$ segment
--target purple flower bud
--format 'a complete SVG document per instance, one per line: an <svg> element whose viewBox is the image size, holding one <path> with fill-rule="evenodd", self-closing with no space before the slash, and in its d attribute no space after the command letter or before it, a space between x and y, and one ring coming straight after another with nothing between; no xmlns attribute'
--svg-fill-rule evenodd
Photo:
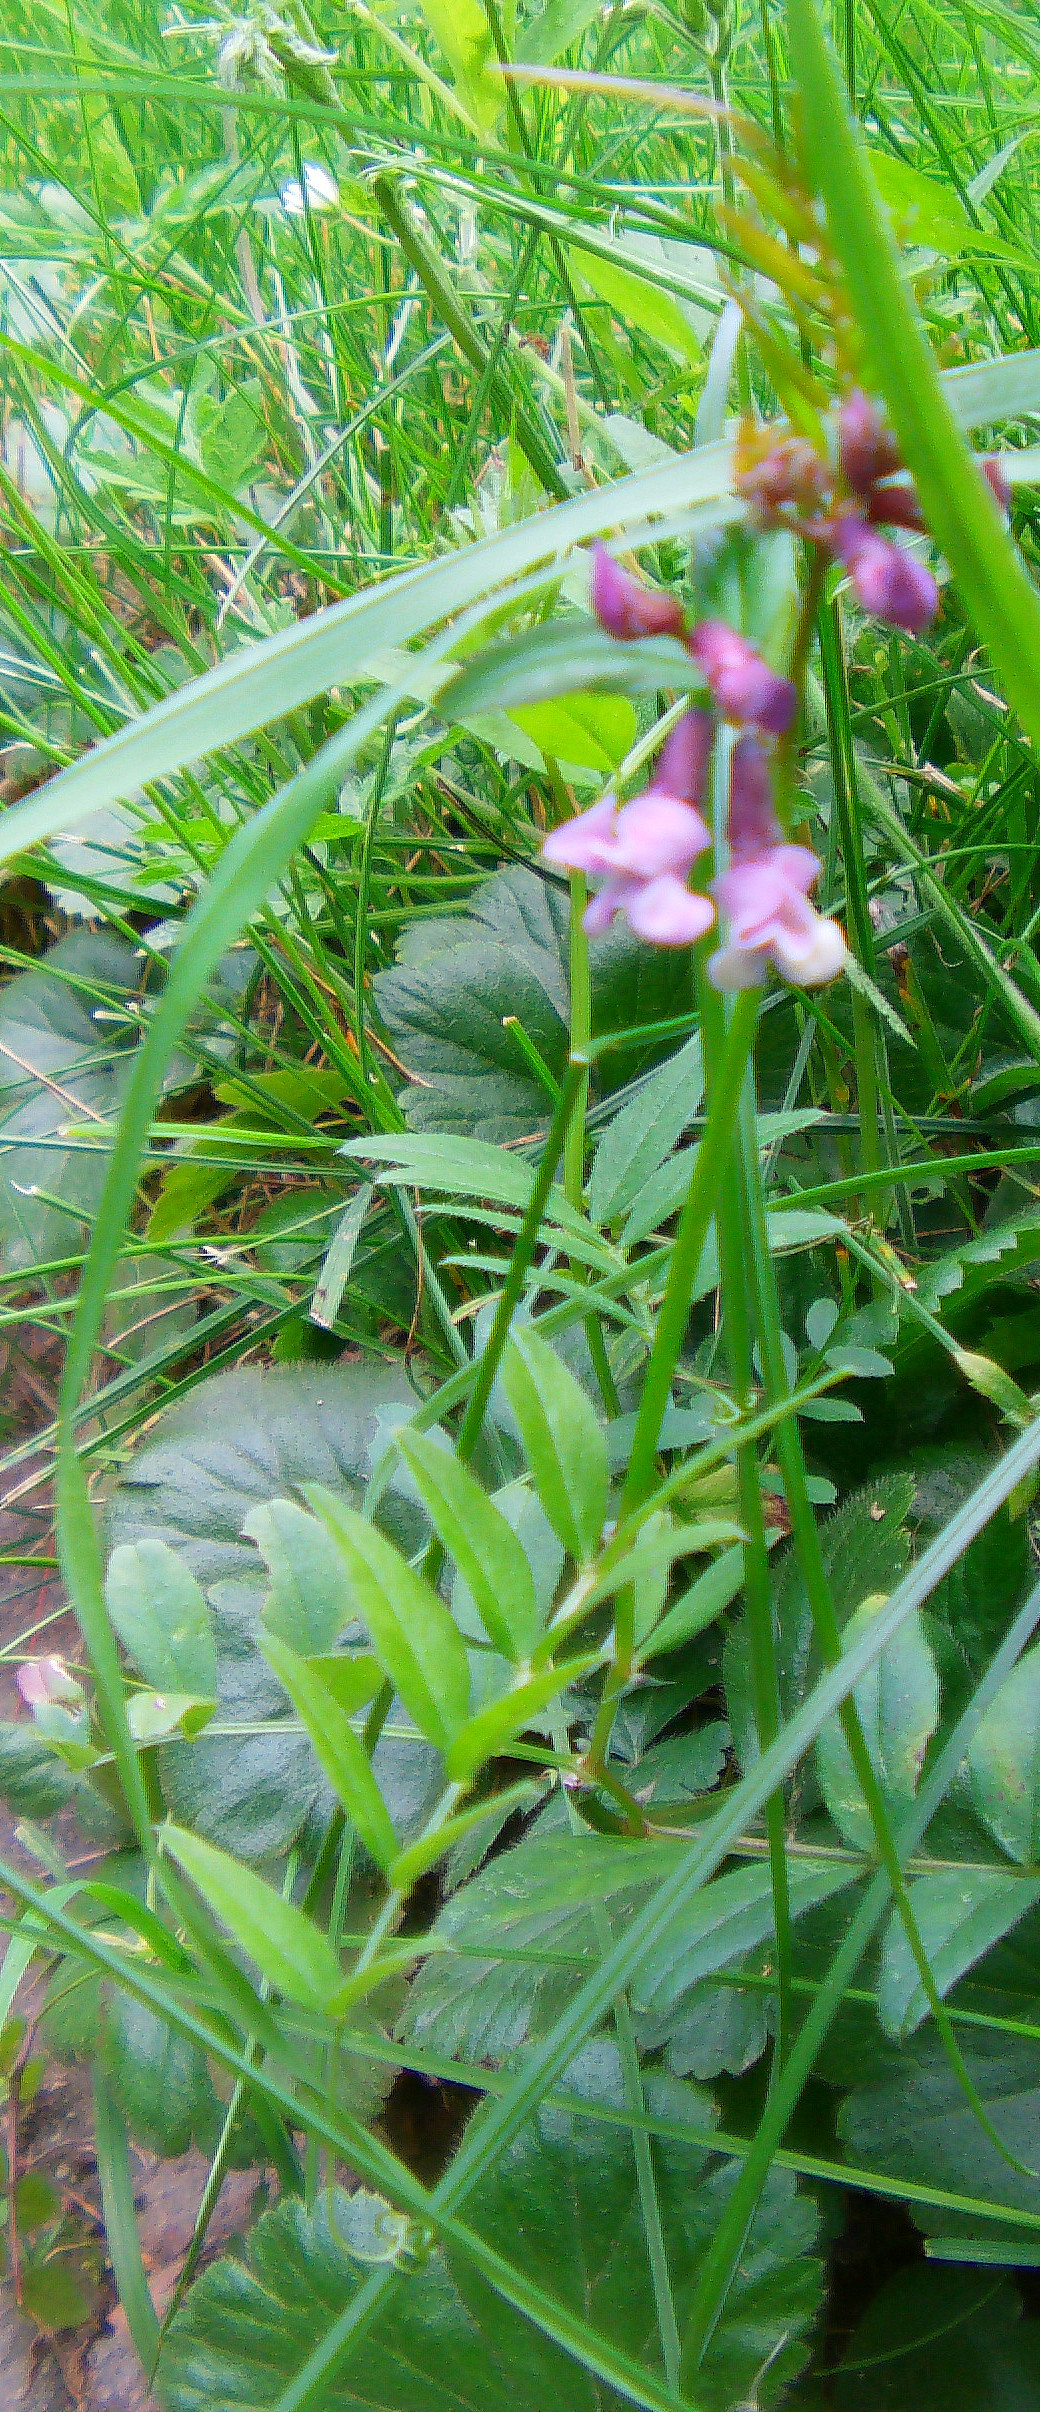
<svg viewBox="0 0 1040 2412"><path fill-rule="evenodd" d="M920 533L925 530L926 524L919 500L912 484L906 480L897 480L876 486L867 498L864 507L865 517L872 524L887 524Z"/></svg>
<svg viewBox="0 0 1040 2412"><path fill-rule="evenodd" d="M737 741L732 754L728 830L732 859L739 861L760 856L767 848L780 842L782 835L773 806L771 768L768 756L756 736L746 735Z"/></svg>
<svg viewBox="0 0 1040 2412"><path fill-rule="evenodd" d="M902 463L897 443L875 403L859 389L854 389L841 407L838 425L838 459L842 474L855 493L865 498L877 481L900 470Z"/></svg>
<svg viewBox="0 0 1040 2412"><path fill-rule="evenodd" d="M703 799L715 730L714 717L707 711L694 709L685 713L667 739L656 764L651 785L653 791L678 798L690 804L699 805Z"/></svg>
<svg viewBox="0 0 1040 2412"><path fill-rule="evenodd" d="M681 634L685 623L682 608L675 596L646 587L623 570L601 543L594 548L591 581L591 606L601 625L616 638L629 642L650 635Z"/></svg>
<svg viewBox="0 0 1040 2412"><path fill-rule="evenodd" d="M752 724L767 733L781 736L791 727L797 708L797 691L792 682L772 671L751 645L725 622L708 619L699 623L688 640L691 653L701 669L722 714L739 725Z"/></svg>
<svg viewBox="0 0 1040 2412"><path fill-rule="evenodd" d="M848 956L844 936L837 922L819 915L807 898L822 866L810 849L794 846L772 846L757 858L739 863L712 883L712 890L729 919L729 942L712 957L708 967L714 986L729 991L760 984L771 958L786 979L801 987L823 985L843 969Z"/></svg>
<svg viewBox="0 0 1040 2412"><path fill-rule="evenodd" d="M63 1703L77 1702L83 1698L81 1687L69 1673L62 1658L55 1655L26 1660L18 1670L16 1680L18 1690L24 1702L34 1708L47 1705L55 1701Z"/></svg>
<svg viewBox="0 0 1040 2412"><path fill-rule="evenodd" d="M999 507L1006 518L1010 516L1013 498L1013 490L1002 461L998 456L986 456L981 464L983 474L990 486Z"/></svg>
<svg viewBox="0 0 1040 2412"><path fill-rule="evenodd" d="M932 625L938 606L938 592L934 578L925 566L893 542L874 533L851 514L836 524L831 535L833 549L848 571L858 599L866 613L918 636Z"/></svg>

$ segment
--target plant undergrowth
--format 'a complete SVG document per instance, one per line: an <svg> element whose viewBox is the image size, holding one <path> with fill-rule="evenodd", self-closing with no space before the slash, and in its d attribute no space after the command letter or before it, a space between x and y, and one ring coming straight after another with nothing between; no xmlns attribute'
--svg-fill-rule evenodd
<svg viewBox="0 0 1040 2412"><path fill-rule="evenodd" d="M1039 2406L1035 2321L1040 2242L1040 1598L1034 1541L1040 1359L1037 431L1040 420L1036 28L1025 10L645 0L474 0L31 11L11 0L0 47L1 728L6 882L0 914L0 1318L9 1376L62 1367L50 1414L5 1447L5 1564L62 1569L81 1639L56 1652L49 1612L9 1640L23 1711L0 1726L0 1789L23 1848L4 1885L0 2062L16 2117L45 2051L91 2063L107 2251L134 2345L164 2409L637 2404L650 2412ZM46 2185L0 2196L16 2293L46 2335L88 2316L99 2272ZM210 2173L174 2298L154 2301L135 2223L132 2146L176 2156L196 2144ZM210 2219L232 2167L258 2173L258 2217L234 2252L213 2255Z"/></svg>

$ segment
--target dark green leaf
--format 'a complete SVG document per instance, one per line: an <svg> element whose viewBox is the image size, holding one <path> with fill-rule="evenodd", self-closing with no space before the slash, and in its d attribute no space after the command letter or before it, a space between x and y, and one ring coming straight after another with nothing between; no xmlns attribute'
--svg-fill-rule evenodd
<svg viewBox="0 0 1040 2412"><path fill-rule="evenodd" d="M166 2412L269 2412L319 2336L342 2311L374 2259L408 2254L407 2224L385 2217L365 2198L334 2195L309 2216L299 2203L285 2203L253 2231L248 2265L225 2260L200 2280L171 2330L161 2385ZM485 2183L474 2211L482 2234L561 2304L655 2373L660 2367L655 2311L633 2156L624 2130L567 2112L544 2111L515 2139ZM417 2372L428 2412L582 2412L615 2412L622 2401L493 2295L461 2256L435 2253L406 2280L322 2398L328 2412L363 2403L376 2412L416 2412ZM778 2391L799 2369L820 2296L820 2266L814 2255L816 2211L782 2172L769 2180L740 2268L696 2384L696 2400L709 2412L730 2412L775 2351L770 2377ZM668 2143L654 2150L666 2249L680 2319L732 2182L703 2146ZM606 2041L591 2046L568 2074L568 2089L611 2110L623 2107L623 2093L615 2049ZM649 2077L650 2100L664 2116L710 2125L711 2103L671 2078Z"/></svg>
<svg viewBox="0 0 1040 2412"><path fill-rule="evenodd" d="M967 1756L975 1804L992 1834L1011 1858L1023 1863L1034 1863L1040 1849L1040 1644L1034 1645L1018 1662L984 1717Z"/></svg>
<svg viewBox="0 0 1040 2412"><path fill-rule="evenodd" d="M377 974L373 985L377 1006L401 1061L423 1086L405 1089L402 1101L412 1128L473 1134L488 1142L514 1141L542 1130L548 1113L545 1090L529 1071L506 1022L514 1016L558 1080L566 1067L569 1028L568 901L565 890L515 867L488 880L463 915L412 922L394 969ZM687 967L667 950L643 947L618 922L592 953L593 1027L597 1037L689 1010ZM622 1085L661 1051L644 1041L612 1052L603 1059L602 1077L607 1089Z"/></svg>
<svg viewBox="0 0 1040 2412"><path fill-rule="evenodd" d="M887 2281L861 2321L843 2357L833 2396L839 2412L922 2412L1040 2412L1040 2341L1035 2320L1023 2321L1021 2299L1009 2281L992 2272L924 2266L903 2270Z"/></svg>
<svg viewBox="0 0 1040 2412"><path fill-rule="evenodd" d="M1032 1879L1002 1869L968 1867L927 1872L910 1885L908 1895L940 1998L1015 1925L1040 1898L1040 1877ZM887 2033L898 2038L912 2033L930 2013L900 1913L893 1911L885 1937L879 1993L879 2015Z"/></svg>

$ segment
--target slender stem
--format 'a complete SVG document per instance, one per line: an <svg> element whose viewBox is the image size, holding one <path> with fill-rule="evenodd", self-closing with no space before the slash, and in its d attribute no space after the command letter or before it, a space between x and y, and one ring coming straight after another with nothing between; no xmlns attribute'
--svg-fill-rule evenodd
<svg viewBox="0 0 1040 2412"><path fill-rule="evenodd" d="M757 1451L746 1443L736 1450L740 1519L746 1533L743 1591L750 1654L755 1725L760 1752L764 1752L780 1733L781 1713L772 1592ZM725 1337L731 1379L742 1416L748 1413L753 1402L751 1339L748 1311L748 1240L737 1157L733 1155L727 1167L718 1223ZM784 1797L779 1789L764 1806L774 1914L779 2015L774 2069L785 2061L790 2042L792 1950ZM758 1146L753 1116L749 1143Z"/></svg>
<svg viewBox="0 0 1040 2412"><path fill-rule="evenodd" d="M705 1130L695 1155L690 1185L675 1239L668 1277L642 1393L622 1503L623 1513L642 1503L652 1488L659 1435L689 1317L693 1290L715 1209L719 1186L734 1127L745 1070L756 1027L759 998L757 989L739 995L714 1078L712 1100Z"/></svg>
<svg viewBox="0 0 1040 2412"><path fill-rule="evenodd" d="M464 1464L472 1456L526 1277L539 1241L542 1218L564 1149L570 1123L587 1080L589 1059L572 1054L527 1206L514 1247L509 1270L495 1313L459 1434L456 1454Z"/></svg>

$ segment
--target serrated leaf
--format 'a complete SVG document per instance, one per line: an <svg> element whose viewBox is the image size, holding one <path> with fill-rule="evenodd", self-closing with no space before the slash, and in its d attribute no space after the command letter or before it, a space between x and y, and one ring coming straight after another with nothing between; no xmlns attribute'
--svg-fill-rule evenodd
<svg viewBox="0 0 1040 2412"><path fill-rule="evenodd" d="M469 1709L470 1679L466 1649L450 1614L432 1588L373 1526L318 1485L307 1484L304 1489L316 1512L323 1518L341 1553L357 1611L368 1628L376 1657L421 1732L442 1752L446 1752L466 1721Z"/></svg>
<svg viewBox="0 0 1040 2412"><path fill-rule="evenodd" d="M969 1867L929 1871L910 1884L909 1895L918 1931L929 1961L940 1998L1013 1927L1040 1898L1040 1877L1031 1880L999 1868ZM930 2013L900 1913L893 1911L885 1935L878 1999L879 2017L886 2032L898 2040L912 2033Z"/></svg>
<svg viewBox="0 0 1040 2412"><path fill-rule="evenodd" d="M853 1693L870 1758L887 1805L896 1818L914 1800L927 1746L938 1722L939 1700L936 1668L918 1613L909 1615ZM841 1726L835 1717L821 1730L816 1747L817 1772L827 1805L846 1841L861 1849L871 1849L875 1831ZM851 1647L868 1630L887 1594L864 1602L849 1619L842 1636L843 1648Z"/></svg>
<svg viewBox="0 0 1040 2412"><path fill-rule="evenodd" d="M107 1511L109 1540L119 1546L156 1534L178 1553L210 1598L216 1629L220 1720L262 1730L179 1743L158 1755L162 1791L176 1821L255 1861L284 1851L309 1818L318 1797L319 1779L310 1743L297 1730L280 1728L285 1696L258 1648L269 1581L257 1548L243 1531L248 1516L313 1478L357 1505L385 1441L385 1420L415 1406L406 1376L380 1359L352 1365L246 1367L202 1381L180 1404L163 1415L124 1469ZM412 1487L391 1476L378 1510L381 1523L413 1550L423 1545L430 1528Z"/></svg>
<svg viewBox="0 0 1040 2412"><path fill-rule="evenodd" d="M528 1465L545 1514L565 1549L579 1565L589 1561L600 1541L606 1510L609 1484L606 1440L589 1398L549 1345L529 1329L513 1332L503 1359L501 1379L519 1427Z"/></svg>
<svg viewBox="0 0 1040 2412"><path fill-rule="evenodd" d="M515 1017L556 1080L564 1076L569 1044L568 898L565 890L517 867L497 874L480 887L462 914L412 923L399 946L395 968L377 973L373 983L375 1001L398 1058L423 1086L406 1087L401 1098L410 1128L475 1135L485 1142L514 1141L540 1132L547 1119L546 1092L529 1070L507 1023ZM674 952L642 946L619 920L591 952L593 1026L598 1036L649 1025L688 1009L688 982ZM643 1039L607 1053L594 1073L593 1090L619 1088L666 1050Z"/></svg>
<svg viewBox="0 0 1040 2412"><path fill-rule="evenodd" d="M248 2264L225 2260L201 2278L173 2323L163 2357L166 2412L271 2412L315 2345L341 2316L376 2259L408 2254L408 2225L379 2215L380 2206L327 2192L312 2214L300 2202L285 2202L252 2232ZM656 2375L660 2366L654 2299L630 2140L621 2128L569 2111L542 2110L508 2147L469 2208L488 2243L515 2263L558 2304ZM424 2412L586 2412L620 2412L622 2397L593 2378L491 2291L461 2254L433 2252L409 2277L355 2348L349 2366L323 2383L326 2412L345 2412L360 2399L375 2412L415 2412L418 2371ZM779 2387L797 2373L821 2297L821 2268L813 2253L818 2214L787 2173L775 2172L768 2182L741 2263L697 2380L697 2399L707 2412L730 2412L772 2353ZM705 2142L654 2146L664 2244L680 2321L732 2185L732 2172L714 2163L708 2144L714 2106L696 2090L652 2071L646 2079L649 2104L662 2115L702 2127ZM567 2075L568 2091L615 2114L625 2101L615 2047L607 2039L589 2046Z"/></svg>
<svg viewBox="0 0 1040 2412"><path fill-rule="evenodd" d="M331 1942L312 1920L253 1871L220 1849L172 1825L163 1829L163 1846L189 1874L211 1909L276 1990L311 2010L323 2012L341 1985L343 1973Z"/></svg>
<svg viewBox="0 0 1040 2412"><path fill-rule="evenodd" d="M450 1451L439 1447L427 1437L406 1428L398 1435L398 1444L429 1511L433 1526L453 1559L476 1604L489 1639L508 1660L519 1661L528 1658L541 1632L533 1574L525 1552L510 1524L472 1476Z"/></svg>
<svg viewBox="0 0 1040 2412"><path fill-rule="evenodd" d="M320 1672L320 1664L301 1657L274 1633L266 1634L263 1644L265 1656L294 1704L306 1728L320 1765L375 1864L386 1870L399 1852L398 1839L363 1744Z"/></svg>
<svg viewBox="0 0 1040 2412"><path fill-rule="evenodd" d="M105 1596L111 1620L125 1649L147 1681L158 1691L214 1699L217 1689L217 1664L212 1614L204 1594L180 1555L159 1537L146 1537L135 1544L119 1544L111 1554L106 1577Z"/></svg>

